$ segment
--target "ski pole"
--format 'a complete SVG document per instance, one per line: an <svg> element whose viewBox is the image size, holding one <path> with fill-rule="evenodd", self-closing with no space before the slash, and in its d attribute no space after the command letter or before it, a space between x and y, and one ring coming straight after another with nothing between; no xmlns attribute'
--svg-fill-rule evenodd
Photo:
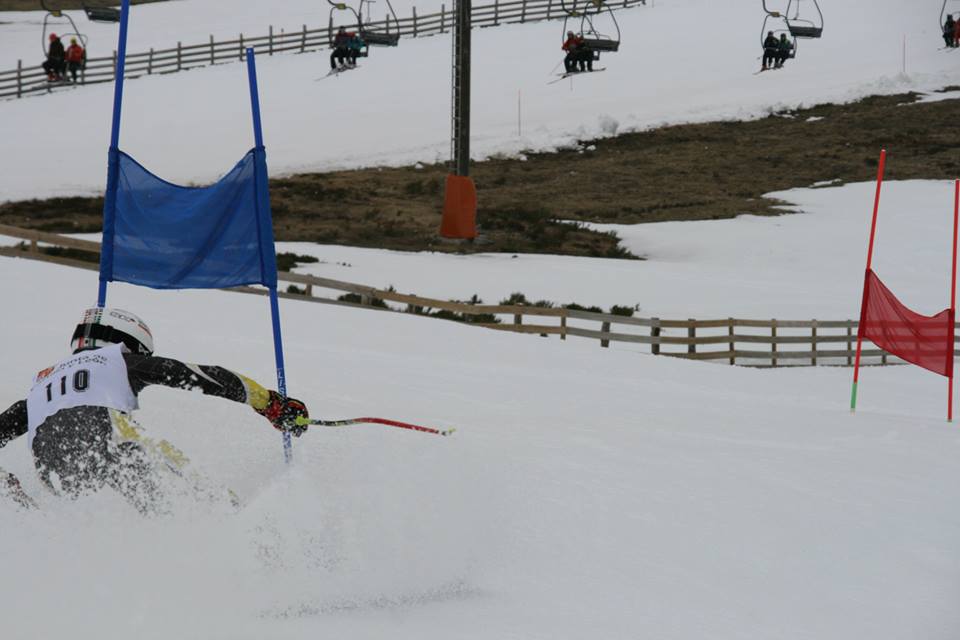
<svg viewBox="0 0 960 640"><path fill-rule="evenodd" d="M336 420L311 419L297 416L296 421L297 426L312 426L339 427L365 423L370 424L378 424L443 436L448 436L455 432L456 428L452 428L445 430L441 430L403 422L380 418L372 417L362 417L350 419Z"/></svg>

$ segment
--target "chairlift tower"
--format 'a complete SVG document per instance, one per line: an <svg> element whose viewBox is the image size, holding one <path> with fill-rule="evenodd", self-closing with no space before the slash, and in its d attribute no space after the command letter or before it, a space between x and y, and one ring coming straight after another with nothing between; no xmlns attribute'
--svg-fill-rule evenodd
<svg viewBox="0 0 960 640"><path fill-rule="evenodd" d="M452 62L451 131L451 171L446 180L444 207L440 235L446 238L463 239L472 239L477 236L475 219L477 201L475 185L469 177L470 139L471 63L471 0L455 0L455 24L453 32Z"/></svg>
<svg viewBox="0 0 960 640"><path fill-rule="evenodd" d="M471 81L471 10L472 0L456 0L455 27L453 35L452 62L451 168L457 176L469 177L469 162Z"/></svg>

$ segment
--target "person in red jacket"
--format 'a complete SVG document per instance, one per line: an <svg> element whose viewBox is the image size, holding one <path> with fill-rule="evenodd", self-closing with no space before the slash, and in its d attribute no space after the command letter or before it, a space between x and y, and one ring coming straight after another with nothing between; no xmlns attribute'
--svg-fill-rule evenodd
<svg viewBox="0 0 960 640"><path fill-rule="evenodd" d="M82 69L85 65L86 59L86 51L78 42L76 38L71 38L71 44L66 50L66 57L67 67L74 83L77 82L78 71Z"/></svg>
<svg viewBox="0 0 960 640"><path fill-rule="evenodd" d="M953 40L953 47L958 47L960 44L960 20L956 20L954 28Z"/></svg>
<svg viewBox="0 0 960 640"><path fill-rule="evenodd" d="M573 31L568 31L566 41L562 44L562 49L567 52L564 61L565 69L567 73L575 72L578 64L580 72L587 70L592 71L592 52L586 47L583 37L574 33Z"/></svg>

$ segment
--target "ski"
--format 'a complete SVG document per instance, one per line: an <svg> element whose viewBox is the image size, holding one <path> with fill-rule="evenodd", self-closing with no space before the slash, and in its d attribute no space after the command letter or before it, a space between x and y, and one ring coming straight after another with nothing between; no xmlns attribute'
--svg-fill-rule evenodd
<svg viewBox="0 0 960 640"><path fill-rule="evenodd" d="M606 68L598 68L591 71L577 71L565 72L557 75L559 76L546 84L553 84L561 81L567 78L572 77L578 75L587 75L593 73L598 73L606 70Z"/></svg>
<svg viewBox="0 0 960 640"><path fill-rule="evenodd" d="M316 81L322 80L328 78L332 76L336 76L344 72L360 68L359 65L343 65L330 70L326 75L316 79Z"/></svg>
<svg viewBox="0 0 960 640"><path fill-rule="evenodd" d="M309 418L298 417L295 423L299 426L310 426L341 427L359 424L377 424L443 436L448 436L455 432L455 428L443 430L387 419L372 417L362 417L349 419L335 420L309 419Z"/></svg>

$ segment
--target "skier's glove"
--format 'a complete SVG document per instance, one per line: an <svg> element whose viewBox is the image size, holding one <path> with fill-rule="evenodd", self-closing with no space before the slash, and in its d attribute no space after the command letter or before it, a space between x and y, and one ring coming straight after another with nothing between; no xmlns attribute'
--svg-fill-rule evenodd
<svg viewBox="0 0 960 640"><path fill-rule="evenodd" d="M309 413L304 403L295 399L282 396L275 391L269 391L269 400L264 408L254 410L268 419L275 428L281 431L290 433L298 438L307 430L307 425L297 423L297 418L309 418Z"/></svg>

